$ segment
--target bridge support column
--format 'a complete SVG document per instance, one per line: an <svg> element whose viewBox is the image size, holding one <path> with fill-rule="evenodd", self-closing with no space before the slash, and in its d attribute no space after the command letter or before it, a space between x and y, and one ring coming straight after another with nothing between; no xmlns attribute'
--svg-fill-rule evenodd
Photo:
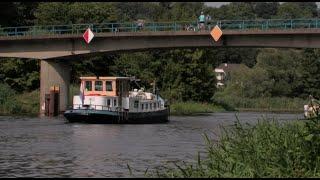
<svg viewBox="0 0 320 180"><path fill-rule="evenodd" d="M45 114L45 94L48 94L50 91L50 87L55 86L60 86L59 101L59 109L60 113L64 112L67 108L69 95L69 91L70 79L71 71L70 67L67 62L62 62L51 60L39 60L41 61L40 70L40 116L44 116Z"/></svg>

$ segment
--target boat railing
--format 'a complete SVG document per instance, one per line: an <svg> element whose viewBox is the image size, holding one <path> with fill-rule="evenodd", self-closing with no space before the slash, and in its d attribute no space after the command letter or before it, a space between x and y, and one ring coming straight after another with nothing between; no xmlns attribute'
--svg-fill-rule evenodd
<svg viewBox="0 0 320 180"><path fill-rule="evenodd" d="M112 111L116 112L121 110L120 109L119 107L114 107L102 105L89 105L77 104L73 104L73 109L78 109L93 110L105 110Z"/></svg>

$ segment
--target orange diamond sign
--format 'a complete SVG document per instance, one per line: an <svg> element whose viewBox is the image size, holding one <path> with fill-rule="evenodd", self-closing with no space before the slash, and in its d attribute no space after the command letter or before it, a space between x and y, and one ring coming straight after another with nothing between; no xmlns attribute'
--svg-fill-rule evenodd
<svg viewBox="0 0 320 180"><path fill-rule="evenodd" d="M214 40L217 41L218 41L221 36L222 36L222 32L220 28L219 28L217 24L212 30L210 33Z"/></svg>

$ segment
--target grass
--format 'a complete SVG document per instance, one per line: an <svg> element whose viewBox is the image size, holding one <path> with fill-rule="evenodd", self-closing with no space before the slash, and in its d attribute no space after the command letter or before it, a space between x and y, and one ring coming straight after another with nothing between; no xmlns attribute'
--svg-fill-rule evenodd
<svg viewBox="0 0 320 180"><path fill-rule="evenodd" d="M21 114L38 115L39 113L40 106L39 105L39 98L40 94L39 90L34 90L34 91L21 94L18 94L16 99L17 99L18 104L21 106Z"/></svg>
<svg viewBox="0 0 320 180"><path fill-rule="evenodd" d="M232 107L240 111L257 111L288 112L302 112L303 110L303 105L306 104L308 100L306 100L298 98L276 97L272 97L250 98L246 98L230 96L222 96L216 95L214 98L214 102L218 103L227 104Z"/></svg>
<svg viewBox="0 0 320 180"><path fill-rule="evenodd" d="M39 106L39 90L34 90L36 91L21 93L23 94L16 94L14 93L7 97L6 101L1 104L0 105L0 115L20 115L37 116L39 112L40 107Z"/></svg>
<svg viewBox="0 0 320 180"><path fill-rule="evenodd" d="M211 113L219 111L219 112L224 111L226 111L224 107L220 105L211 104L209 103L204 103L194 102L188 101L190 102L177 102L170 105L170 114L173 115L197 115L203 113Z"/></svg>
<svg viewBox="0 0 320 180"><path fill-rule="evenodd" d="M172 168L167 167L161 171L149 172L146 176L156 177L183 178L200 178L224 177L222 178L238 177L260 178L267 177L320 177L320 119L312 121L299 121L280 123L276 120L264 119L254 125L242 124L238 120L235 125L229 128L223 128L223 132L219 140L215 142L206 135L204 137L206 144L206 157L202 161L198 155L197 163L183 164L177 164Z"/></svg>

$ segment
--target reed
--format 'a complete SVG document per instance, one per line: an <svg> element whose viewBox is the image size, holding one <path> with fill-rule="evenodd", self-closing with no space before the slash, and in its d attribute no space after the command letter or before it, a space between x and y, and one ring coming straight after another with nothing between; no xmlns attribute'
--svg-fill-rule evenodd
<svg viewBox="0 0 320 180"><path fill-rule="evenodd" d="M9 86L2 84L0 84L0 115L28 115L33 116L38 115L39 111L39 90L36 90L31 92L27 92L20 94L17 93L12 90Z"/></svg>
<svg viewBox="0 0 320 180"><path fill-rule="evenodd" d="M206 103L194 102L190 101L188 102L176 102L171 104L170 107L170 114L173 115L197 115L203 113L211 113L219 111L225 111L225 109L220 105L218 105L210 103Z"/></svg>
<svg viewBox="0 0 320 180"><path fill-rule="evenodd" d="M229 96L215 96L214 98L214 102L216 103L227 104L232 107L236 108L238 110L244 110L265 111L278 111L276 112L283 111L288 111L286 112L295 111L299 112L303 111L303 105L307 103L307 100L306 100L299 98L277 97L270 97L252 98L248 98Z"/></svg>
<svg viewBox="0 0 320 180"><path fill-rule="evenodd" d="M252 177L320 177L320 119L303 122L299 121L282 123L274 119L261 119L256 125L243 124L238 120L233 127L223 128L223 132L219 139L216 143L205 134L204 137L206 144L206 158L201 161L199 155L197 163L183 164L176 164L175 168L167 168L163 171L158 171L147 174L148 176L155 177L172 177L170 178L182 177Z"/></svg>

